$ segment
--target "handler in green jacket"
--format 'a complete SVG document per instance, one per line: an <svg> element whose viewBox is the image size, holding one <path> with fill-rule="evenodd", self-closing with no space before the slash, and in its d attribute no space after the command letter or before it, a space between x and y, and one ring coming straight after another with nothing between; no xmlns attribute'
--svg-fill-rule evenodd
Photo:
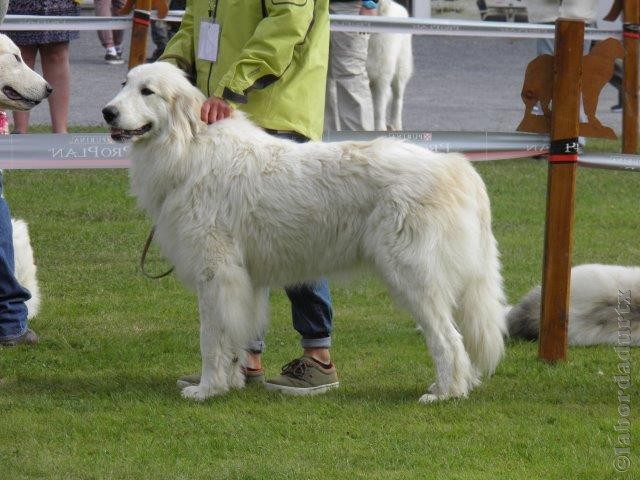
<svg viewBox="0 0 640 480"><path fill-rule="evenodd" d="M182 69L195 75L196 85L208 98L222 99L232 108L237 108L247 113L253 121L264 128L295 132L316 141L322 136L329 41L328 0L188 0L180 29L169 42L160 60L171 61ZM219 24L219 46L215 63L198 57L203 24ZM214 120L222 118L217 110L226 108L215 100L211 106L217 118L208 117ZM216 30L204 25L206 31Z"/></svg>
<svg viewBox="0 0 640 480"><path fill-rule="evenodd" d="M180 29L172 38L159 60L171 62L193 75L197 86L208 98L202 106L201 117L207 124L227 118L235 108L242 110L257 124L273 134L299 141L322 138L329 41L328 0L189 0ZM266 381L266 388L299 395L317 394L338 386L338 378L329 354L332 326L332 304L327 282L323 280L312 284L290 287L285 290L291 301L294 328L302 335L303 355L284 366L281 376ZM249 355L244 370L247 383L265 382L261 358L264 342L258 340L248 345ZM199 383L198 375L181 377L177 384L182 387Z"/></svg>

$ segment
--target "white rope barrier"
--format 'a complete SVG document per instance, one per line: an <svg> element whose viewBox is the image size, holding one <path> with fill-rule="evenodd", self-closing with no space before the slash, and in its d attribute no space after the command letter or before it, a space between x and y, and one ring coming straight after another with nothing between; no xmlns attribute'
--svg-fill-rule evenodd
<svg viewBox="0 0 640 480"><path fill-rule="evenodd" d="M614 154L605 153L601 154L584 154L579 157L579 164L582 166L592 168L618 170L640 172L640 155Z"/></svg>
<svg viewBox="0 0 640 480"><path fill-rule="evenodd" d="M58 16L9 15L7 15L0 27L0 31L57 31L61 30L74 31L117 30L126 30L132 28L132 17L129 16L125 17L74 16L70 17Z"/></svg>
<svg viewBox="0 0 640 480"><path fill-rule="evenodd" d="M0 136L0 169L13 170L46 169L108 169L129 167L128 152L129 144L114 142L108 134L84 133L75 134L52 134L4 135ZM549 137L545 135L520 133L470 132L415 132L326 132L324 141L330 142L345 141L367 141L383 136L394 138L400 138L437 152L462 152L472 161L479 161L521 158L544 155L548 150ZM636 171L640 171L640 155L602 154L587 154L580 156L579 164L586 167Z"/></svg>
<svg viewBox="0 0 640 480"><path fill-rule="evenodd" d="M358 132L349 131L325 132L322 141L329 142L356 141L370 141L380 137L395 138L405 140L436 152L462 152L468 155L473 161L529 157L546 153L549 145L549 136L518 132L509 133L499 132L468 132L446 131L435 132L429 131L385 131L381 132L365 131Z"/></svg>
<svg viewBox="0 0 640 480"><path fill-rule="evenodd" d="M556 28L551 25L459 20L376 17L369 17L345 15L331 15L331 30L336 31L366 32L373 33L406 33L415 35L460 36L510 38L554 38ZM102 17L80 16L69 17L53 16L7 15L0 28L1 31L66 30L80 31L87 30L109 30L130 29L132 25L132 16L120 17ZM602 40L610 37L621 38L622 32L618 30L602 30L587 27L585 31L585 40ZM170 11L164 21L180 22L184 11ZM156 12L151 12L151 18L157 20Z"/></svg>
<svg viewBox="0 0 640 480"><path fill-rule="evenodd" d="M374 17L369 17L342 15L331 15L331 29L335 31L367 32L372 33L409 33L415 35L457 36L523 38L555 38L555 25L478 21L437 19ZM610 37L621 38L623 32L616 30L600 30L593 28L585 28L585 40L602 40Z"/></svg>

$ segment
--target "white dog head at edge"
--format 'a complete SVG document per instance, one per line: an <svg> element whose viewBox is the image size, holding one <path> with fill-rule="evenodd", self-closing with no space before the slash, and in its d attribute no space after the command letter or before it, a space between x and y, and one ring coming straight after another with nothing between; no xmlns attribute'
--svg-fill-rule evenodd
<svg viewBox="0 0 640 480"><path fill-rule="evenodd" d="M26 65L22 59L20 50L9 37L0 33L0 108L23 111L31 109L45 99L53 90L45 79Z"/></svg>

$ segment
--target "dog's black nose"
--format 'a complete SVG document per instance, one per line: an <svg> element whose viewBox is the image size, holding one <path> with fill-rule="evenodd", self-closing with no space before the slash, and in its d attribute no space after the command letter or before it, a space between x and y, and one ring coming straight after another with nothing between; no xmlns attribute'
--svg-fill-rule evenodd
<svg viewBox="0 0 640 480"><path fill-rule="evenodd" d="M119 113L116 107L110 106L103 108L102 113L104 118L107 123L111 123L118 117Z"/></svg>
<svg viewBox="0 0 640 480"><path fill-rule="evenodd" d="M46 86L46 97L47 97L53 92L53 88L48 84Z"/></svg>

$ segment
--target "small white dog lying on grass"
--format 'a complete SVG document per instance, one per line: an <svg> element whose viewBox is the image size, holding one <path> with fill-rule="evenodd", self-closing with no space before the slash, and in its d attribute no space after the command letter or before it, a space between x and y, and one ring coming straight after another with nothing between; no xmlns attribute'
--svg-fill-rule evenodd
<svg viewBox="0 0 640 480"><path fill-rule="evenodd" d="M481 178L462 155L434 153L399 140L381 139L371 142L319 143L300 144L270 136L239 112L208 127L199 119L204 96L171 64L160 62L136 67L129 72L122 91L102 110L114 140L132 139L130 181L139 206L149 214L156 227L156 240L165 256L172 262L179 278L198 293L202 363L201 384L184 388L183 396L200 400L245 385L241 367L246 344L266 327L268 316L268 288L300 283L365 265L377 272L402 306L407 307L424 331L436 370L436 381L420 400L424 402L466 396L480 381L481 374L492 374L502 356L504 327L502 283L496 242L492 233L489 200Z"/></svg>
<svg viewBox="0 0 640 480"><path fill-rule="evenodd" d="M640 346L640 267L629 267L613 265L587 264L571 268L571 289L568 328L568 345L618 344ZM513 337L535 340L539 335L541 300L541 287L537 285L520 302L509 310L507 316L509 335Z"/></svg>

